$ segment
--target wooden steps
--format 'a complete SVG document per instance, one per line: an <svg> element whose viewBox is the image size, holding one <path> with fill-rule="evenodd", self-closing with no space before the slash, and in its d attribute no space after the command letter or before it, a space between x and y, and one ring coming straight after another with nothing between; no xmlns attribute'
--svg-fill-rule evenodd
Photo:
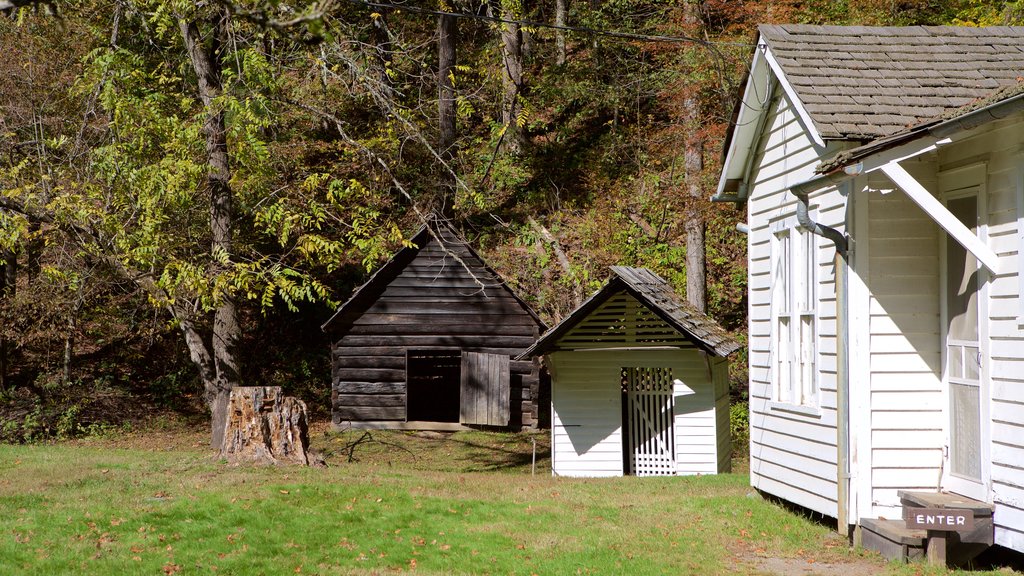
<svg viewBox="0 0 1024 576"><path fill-rule="evenodd" d="M903 519L862 519L860 523L863 546L868 549L878 551L887 559L915 560L927 558L929 563L956 567L966 565L979 554L992 545L994 532L992 518L994 507L990 504L950 493L899 491L899 496L903 505ZM915 522L948 525L948 529L929 529L914 527Z"/></svg>

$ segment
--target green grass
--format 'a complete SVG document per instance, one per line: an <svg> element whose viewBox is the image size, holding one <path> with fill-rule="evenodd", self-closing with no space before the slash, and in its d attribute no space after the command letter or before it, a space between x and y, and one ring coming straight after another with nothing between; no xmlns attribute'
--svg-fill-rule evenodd
<svg viewBox="0 0 1024 576"><path fill-rule="evenodd" d="M370 574L414 571L419 574L712 574L757 573L749 559L760 555L805 559L807 563L856 562L858 567L909 574L919 573L921 567L900 568L846 548L827 528L778 507L750 490L745 474L669 478L584 480L549 477L545 438L539 438L538 474L531 477L532 440L530 436L475 433L433 437L377 431L355 447L351 463L346 448L363 433L350 432L336 437L317 436L316 444L328 457L328 469L230 467L213 460L198 435L165 441L139 436L133 441L146 449L117 448L132 441L0 447L0 574Z"/></svg>

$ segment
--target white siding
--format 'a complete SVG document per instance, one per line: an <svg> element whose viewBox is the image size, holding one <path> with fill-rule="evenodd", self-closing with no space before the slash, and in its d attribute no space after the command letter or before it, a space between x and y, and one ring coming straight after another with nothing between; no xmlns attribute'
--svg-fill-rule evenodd
<svg viewBox="0 0 1024 576"><path fill-rule="evenodd" d="M774 100L754 161L749 186L748 217L750 232L748 236L750 377L751 483L756 488L826 515L836 517L836 394L834 245L816 236L818 272L817 332L819 407L790 408L773 402L771 327L771 222L794 215L796 202L788 187L814 177L814 168L823 155L832 154L815 146L792 110L784 94ZM844 229L845 199L833 188L812 195L811 204L815 218L825 224Z"/></svg>
<svg viewBox="0 0 1024 576"><path fill-rule="evenodd" d="M619 368L613 354L572 352L553 352L547 359L552 378L552 470L555 475L596 477L603 476L618 476L623 475L621 441L621 396L617 372Z"/></svg>
<svg viewBox="0 0 1024 576"><path fill-rule="evenodd" d="M869 334L871 453L869 506L862 506L861 515L865 517L899 517L901 509L897 491L902 489L937 490L941 471L943 436L943 401L940 361L939 227L899 189L883 194L880 189L892 189L893 185L882 176L877 176L859 194L868 196L868 248ZM926 187L934 189L934 176L929 183L930 164L909 167Z"/></svg>
<svg viewBox="0 0 1024 576"><path fill-rule="evenodd" d="M621 372L623 367L671 367L673 377L695 393L683 394L683 386L676 386L674 428L676 444L677 474L713 474L723 470L719 450L721 443L716 411L716 391L712 379L713 362L709 364L702 353L694 349L683 350L634 350L568 351L554 352L548 356L548 364L552 371L552 468L555 475L592 477L621 475L623 471L622 458L622 435ZM726 404L725 422L726 446L728 441L728 417ZM719 361L724 371L726 362Z"/></svg>
<svg viewBox="0 0 1024 576"><path fill-rule="evenodd" d="M944 152L942 160L946 164L964 163L980 157L987 160L987 198L988 244L999 257L1000 274L990 280L988 315L987 357L990 377L991 496L995 505L996 543L1024 553L1024 333L1020 315L1019 231L1017 227L1018 207L1018 187L1022 185L1024 158L1022 147L1024 140L1024 116L1019 114L979 131L968 140L950 147Z"/></svg>

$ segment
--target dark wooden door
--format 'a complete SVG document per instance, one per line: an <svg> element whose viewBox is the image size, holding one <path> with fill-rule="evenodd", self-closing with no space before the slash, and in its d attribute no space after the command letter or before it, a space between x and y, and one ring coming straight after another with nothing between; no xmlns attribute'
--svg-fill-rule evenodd
<svg viewBox="0 0 1024 576"><path fill-rule="evenodd" d="M510 418L510 371L509 356L474 352L462 352L460 407L460 423L467 424L498 426L507 426Z"/></svg>

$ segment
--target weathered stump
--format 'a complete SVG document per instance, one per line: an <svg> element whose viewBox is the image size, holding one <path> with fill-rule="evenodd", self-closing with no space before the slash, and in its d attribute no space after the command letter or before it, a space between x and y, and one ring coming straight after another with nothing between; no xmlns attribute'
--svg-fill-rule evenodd
<svg viewBox="0 0 1024 576"><path fill-rule="evenodd" d="M220 457L233 464L247 463L264 464L292 464L307 465L320 463L318 458L310 454L306 410L304 402L296 398L283 396L281 387L236 387L231 391L227 409L223 443L220 452Z"/></svg>

